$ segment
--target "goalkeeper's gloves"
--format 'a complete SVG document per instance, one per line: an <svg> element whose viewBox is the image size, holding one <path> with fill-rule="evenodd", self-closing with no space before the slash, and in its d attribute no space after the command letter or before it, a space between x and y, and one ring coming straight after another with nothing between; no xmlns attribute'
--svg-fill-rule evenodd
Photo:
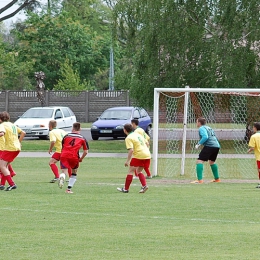
<svg viewBox="0 0 260 260"><path fill-rule="evenodd" d="M195 144L195 149L199 149L200 145L201 144L197 144L196 146Z"/></svg>

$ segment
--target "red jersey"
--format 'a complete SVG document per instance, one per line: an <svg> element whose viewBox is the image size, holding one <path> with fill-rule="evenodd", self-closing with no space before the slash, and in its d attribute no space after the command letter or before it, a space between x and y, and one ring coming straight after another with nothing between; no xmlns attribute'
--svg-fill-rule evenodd
<svg viewBox="0 0 260 260"><path fill-rule="evenodd" d="M70 133L65 136L64 137L62 141L62 146L61 157L73 158L77 159L81 156L79 156L79 151L81 148L82 146L83 150L89 150L89 146L87 140L82 135L75 133Z"/></svg>

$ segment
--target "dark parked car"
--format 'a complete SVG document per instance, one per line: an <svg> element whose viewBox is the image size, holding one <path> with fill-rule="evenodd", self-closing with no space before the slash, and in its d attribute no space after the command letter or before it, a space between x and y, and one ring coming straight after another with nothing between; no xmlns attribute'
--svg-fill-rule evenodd
<svg viewBox="0 0 260 260"><path fill-rule="evenodd" d="M100 117L92 124L91 131L92 139L97 140L101 137L112 137L115 139L119 137L125 137L123 130L123 126L127 123L131 123L131 120L134 118L139 120L139 127L143 128L150 137L151 133L152 124L151 119L145 109L138 107L114 107L108 109L104 111Z"/></svg>

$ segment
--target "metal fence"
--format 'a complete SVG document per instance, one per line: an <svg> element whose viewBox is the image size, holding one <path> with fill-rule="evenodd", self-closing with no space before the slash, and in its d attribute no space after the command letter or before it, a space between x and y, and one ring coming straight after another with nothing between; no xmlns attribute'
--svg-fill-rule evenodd
<svg viewBox="0 0 260 260"><path fill-rule="evenodd" d="M130 106L134 105L134 101L130 99L129 95L129 91L45 91L45 106L66 106L70 107L75 114L79 122L94 122L99 115L106 109L110 107L123 106ZM41 106L37 99L37 91L0 91L0 111L8 111L10 115L12 123L27 110L32 107L36 107ZM150 111L149 114L153 114Z"/></svg>

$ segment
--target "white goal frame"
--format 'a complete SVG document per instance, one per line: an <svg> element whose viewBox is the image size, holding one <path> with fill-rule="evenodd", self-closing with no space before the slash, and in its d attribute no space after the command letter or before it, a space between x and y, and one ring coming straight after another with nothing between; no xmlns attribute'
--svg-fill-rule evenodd
<svg viewBox="0 0 260 260"><path fill-rule="evenodd" d="M182 148L181 161L182 159L181 166L181 175L184 175L185 156L186 152L185 149L187 129L187 109L189 97L189 93L194 92L222 93L251 93L257 93L260 97L260 89L231 88L189 88L189 85L184 88L154 88L153 123L153 133L152 138L153 142L152 165L152 173L153 177L158 175L158 145L159 137L158 139L159 131L159 98L161 92L178 92L185 93L185 98L183 112L184 116L183 123L183 131Z"/></svg>

